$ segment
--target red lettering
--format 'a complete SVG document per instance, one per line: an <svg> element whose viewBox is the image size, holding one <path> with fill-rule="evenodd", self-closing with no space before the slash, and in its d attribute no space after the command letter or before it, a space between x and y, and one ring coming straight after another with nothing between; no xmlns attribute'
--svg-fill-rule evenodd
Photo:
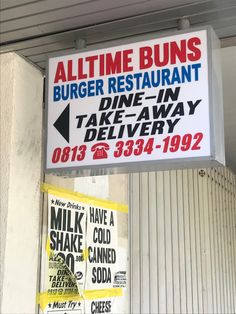
<svg viewBox="0 0 236 314"><path fill-rule="evenodd" d="M164 43L163 46L163 51L161 51L161 48L159 44L154 46L154 55L155 65L158 67L164 66L168 64L169 60L169 43Z"/></svg>
<svg viewBox="0 0 236 314"><path fill-rule="evenodd" d="M73 75L73 65L72 60L68 60L68 69L67 73L68 81L71 81L76 80L76 75Z"/></svg>
<svg viewBox="0 0 236 314"><path fill-rule="evenodd" d="M131 70L133 70L133 66L128 64L132 61L132 57L131 59L130 54L134 53L133 52L133 49L128 49L130 50L124 50L123 53L123 72L133 71Z"/></svg>
<svg viewBox="0 0 236 314"><path fill-rule="evenodd" d="M100 76L103 76L104 74L104 55L100 55L100 56L99 60L100 58L99 66L99 72Z"/></svg>
<svg viewBox="0 0 236 314"><path fill-rule="evenodd" d="M196 37L195 37L188 39L188 49L193 52L192 53L188 53L188 57L189 61L196 61L200 59L201 57L201 50L195 46L202 44L201 43L201 42L200 38Z"/></svg>
<svg viewBox="0 0 236 314"><path fill-rule="evenodd" d="M201 44L201 40L197 37L193 37L188 40L183 39L178 42L174 41L161 44L157 44L152 47L149 46L141 47L139 51L140 57L139 64L140 62L140 69L147 69L153 66L153 62L156 67L161 67L165 66L169 64L176 64L177 62L184 63L188 61L198 61L201 57L201 50L197 46Z"/></svg>
<svg viewBox="0 0 236 314"><path fill-rule="evenodd" d="M149 46L145 46L147 47L141 47L139 53L139 61L140 69L145 69L149 68L153 65L152 52L152 48Z"/></svg>
<svg viewBox="0 0 236 314"><path fill-rule="evenodd" d="M87 78L87 73L86 75L83 71L83 60L84 59L80 58L78 60L78 79L83 79Z"/></svg>
<svg viewBox="0 0 236 314"><path fill-rule="evenodd" d="M89 56L84 59L89 63L89 76L90 78L94 77L94 64L96 59L97 61L98 57L99 56Z"/></svg>
<svg viewBox="0 0 236 314"><path fill-rule="evenodd" d="M176 64L177 60L178 59L181 63L186 62L186 40L181 40L180 43L180 47L175 41L170 43L170 63L172 64Z"/></svg>
<svg viewBox="0 0 236 314"><path fill-rule="evenodd" d="M61 61L62 62L58 62L55 76L54 83L58 83L60 79L63 82L67 81L66 80L66 76L63 62Z"/></svg>
<svg viewBox="0 0 236 314"><path fill-rule="evenodd" d="M121 64L122 66L121 57L121 51L117 51L119 52L116 52L114 58L113 57L111 53L108 53L106 56L106 75L112 74L121 73Z"/></svg>

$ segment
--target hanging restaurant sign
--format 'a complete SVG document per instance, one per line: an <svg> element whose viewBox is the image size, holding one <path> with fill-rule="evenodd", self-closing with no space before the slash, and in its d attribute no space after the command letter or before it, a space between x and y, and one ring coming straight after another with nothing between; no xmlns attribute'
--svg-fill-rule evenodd
<svg viewBox="0 0 236 314"><path fill-rule="evenodd" d="M223 121L220 73L219 65L217 61L217 40L211 28L206 28L173 35L166 37L153 38L101 49L83 51L72 54L50 58L48 66L47 135L46 170L75 170L82 173L84 169L92 169L94 174L122 171L159 169L215 165L224 163Z"/></svg>

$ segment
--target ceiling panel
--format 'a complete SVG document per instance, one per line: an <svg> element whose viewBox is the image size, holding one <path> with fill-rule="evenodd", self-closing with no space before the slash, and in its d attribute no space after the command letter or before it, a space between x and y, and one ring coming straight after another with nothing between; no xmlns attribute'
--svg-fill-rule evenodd
<svg viewBox="0 0 236 314"><path fill-rule="evenodd" d="M175 1L171 0L160 1L154 0L121 0L117 1L105 0L77 1L77 4L70 5L70 1L64 1L64 7L58 6L58 1L49 1L42 0L19 7L18 9L27 13L24 13L15 18L8 20L7 15L8 17L14 8L1 10L1 24L0 33L3 35L1 41L7 41L31 36L35 36L39 34L58 31L64 31L68 29L100 22L131 15L138 14L170 7L175 5ZM178 4L181 5L193 2L192 0L177 0ZM50 7L46 6L50 2ZM17 32L17 30L21 30L21 32Z"/></svg>
<svg viewBox="0 0 236 314"><path fill-rule="evenodd" d="M236 18L236 0L205 0L200 1L188 0L124 0L117 1L105 0L40 0L36 1L28 0L1 0L1 6L0 15L1 19L0 26L1 52L17 50L26 57L33 55L45 53L45 55L49 54L55 50L74 46L74 40L77 38L86 38L88 45L107 40L154 31L160 31L168 29L176 28L178 19L183 16L188 16L192 25L202 25L211 24L222 38L231 36L235 36Z"/></svg>
<svg viewBox="0 0 236 314"><path fill-rule="evenodd" d="M1 20L2 22L14 20L18 19L22 19L25 17L33 16L37 15L41 15L41 16L46 13L51 11L55 12L60 9L70 8L69 9L73 10L74 7L77 7L84 3L92 2L95 0L48 0L46 1L36 1L19 5L13 7L2 9L0 14Z"/></svg>
<svg viewBox="0 0 236 314"><path fill-rule="evenodd" d="M0 52L16 51L39 66L44 68L48 57L52 54L65 50L71 50L75 49L75 40L79 38L86 39L87 46L114 39L151 32L157 32L176 29L179 17L187 16L193 26L211 24L221 38L225 38L236 35L236 0L212 0L204 1L182 0L122 0L118 1L104 0L65 0L17 1L2 1L0 31L1 45ZM225 43L230 44L229 40Z"/></svg>
<svg viewBox="0 0 236 314"><path fill-rule="evenodd" d="M40 1L36 0L8 0L1 0L1 7L2 11L4 9L8 9L13 7L17 7L31 3L35 3Z"/></svg>
<svg viewBox="0 0 236 314"><path fill-rule="evenodd" d="M54 51L61 50L61 49L74 48L74 43L72 46L71 41L62 41L64 42L58 41L60 42L56 42L38 46L34 47L27 48L25 49L21 49L20 52L22 54L26 57L46 53L50 53Z"/></svg>
<svg viewBox="0 0 236 314"><path fill-rule="evenodd" d="M135 5L135 6L139 3L146 3L146 0L129 0L127 4L127 0L112 1L102 0L98 0L96 1L89 1L70 7L70 6L59 9L53 10L49 10L39 13L37 11L33 14L19 18L8 21L3 21L1 24L1 33L4 33L20 29L35 27L35 26L52 25L56 23L57 30L63 30L69 27L65 23L66 21L70 28L81 24L85 21L81 23L80 18L86 17L87 20L91 15L95 15L98 13L103 12L104 17L108 11L119 8L124 7L126 8L130 6ZM55 28L52 29L55 30Z"/></svg>

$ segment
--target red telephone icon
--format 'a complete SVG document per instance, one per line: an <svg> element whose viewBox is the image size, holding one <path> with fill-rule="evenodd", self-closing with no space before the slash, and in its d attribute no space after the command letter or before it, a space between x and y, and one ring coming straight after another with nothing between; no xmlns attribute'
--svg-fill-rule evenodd
<svg viewBox="0 0 236 314"><path fill-rule="evenodd" d="M94 144L91 149L92 152L94 152L93 158L94 160L97 159L104 159L108 158L108 155L106 151L108 151L110 148L108 144L106 143L101 142L101 143Z"/></svg>

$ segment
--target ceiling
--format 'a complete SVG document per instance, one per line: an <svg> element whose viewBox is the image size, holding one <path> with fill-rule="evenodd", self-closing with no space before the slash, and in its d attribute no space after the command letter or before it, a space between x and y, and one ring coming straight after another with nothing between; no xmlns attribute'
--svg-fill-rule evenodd
<svg viewBox="0 0 236 314"><path fill-rule="evenodd" d="M221 40L222 47L236 46L236 0L113 0L0 0L0 53L15 51L44 71L48 56L62 52L72 52L76 50L76 40L84 39L88 47L111 40L152 32L172 31L177 29L179 19L186 16L189 20L192 27L197 26L212 25ZM227 94L224 99L225 115L226 153L227 163L236 172L236 125L235 121L236 111L236 88L228 88L228 83L232 78L235 85L235 74L230 78L230 67L225 73L224 83ZM236 58L234 54L227 57L227 53L231 53L226 51L226 64L228 58L234 59L236 69ZM228 65L224 64L226 70Z"/></svg>
<svg viewBox="0 0 236 314"><path fill-rule="evenodd" d="M0 52L15 51L28 59L41 68L45 69L45 62L50 55L66 50L70 52L75 50L75 39L85 39L88 46L105 41L150 32L176 29L180 18L184 16L188 17L192 26L211 24L222 40L223 45L236 45L236 0L211 0L207 1L185 0L37 0L0 0L1 5L0 18Z"/></svg>

